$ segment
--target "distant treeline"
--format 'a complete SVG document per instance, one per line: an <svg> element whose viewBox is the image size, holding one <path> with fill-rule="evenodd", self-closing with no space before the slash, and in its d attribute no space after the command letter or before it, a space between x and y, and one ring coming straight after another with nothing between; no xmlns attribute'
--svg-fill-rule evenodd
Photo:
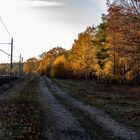
<svg viewBox="0 0 140 140"><path fill-rule="evenodd" d="M61 47L56 47L47 52L42 53L38 58L32 58L28 59L24 65L24 72L27 74L44 74L51 77L64 78L82 78L86 79L93 78L98 78L96 80L111 83L130 83L128 82L140 83L140 5L139 1L133 0L116 0L111 3L108 0L108 15L102 15L102 23L96 27L92 26L93 27L88 27L85 31L78 34L78 39L75 39L71 49L70 50L66 50Z"/></svg>
<svg viewBox="0 0 140 140"><path fill-rule="evenodd" d="M0 75L8 75L10 72L10 63L1 63L0 66ZM14 75L18 75L19 71L19 63L13 63L13 68L12 72Z"/></svg>

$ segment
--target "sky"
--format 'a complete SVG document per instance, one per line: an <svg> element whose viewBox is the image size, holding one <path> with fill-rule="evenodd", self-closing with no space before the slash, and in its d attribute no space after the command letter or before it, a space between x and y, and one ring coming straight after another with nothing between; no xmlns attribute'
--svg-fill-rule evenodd
<svg viewBox="0 0 140 140"><path fill-rule="evenodd" d="M74 41L77 37L79 33L85 30L87 26L97 25L101 22L101 18L102 14L107 14L106 0L0 0L0 16L5 24L10 34L9 35L0 21L0 43L9 43L12 35L14 41L14 61L19 61L19 57L20 53L23 55L24 61L32 57L36 57L43 53L43 52L48 51L52 48L59 46L67 49L71 48ZM0 51L0 63L2 62L7 63L11 61L8 56ZM10 54L10 45L0 45L0 48Z"/></svg>

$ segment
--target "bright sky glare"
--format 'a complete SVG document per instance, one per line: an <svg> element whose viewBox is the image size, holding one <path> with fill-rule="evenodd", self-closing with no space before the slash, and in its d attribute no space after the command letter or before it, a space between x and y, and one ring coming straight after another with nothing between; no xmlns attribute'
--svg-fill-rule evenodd
<svg viewBox="0 0 140 140"><path fill-rule="evenodd" d="M36 57L45 51L47 51L54 47L60 46L67 49L70 49L72 45L75 38L77 38L77 34L85 30L87 26L98 25L101 21L101 15L107 13L106 6L106 0L0 0L0 15L7 27L10 33L14 39L14 60L19 62L19 58L20 52L25 60L32 57ZM10 42L10 37L0 22L0 43ZM5 62L5 63L9 62L9 58L4 54L0 51L0 62ZM10 45L0 45L0 49L2 49L8 53L10 53Z"/></svg>

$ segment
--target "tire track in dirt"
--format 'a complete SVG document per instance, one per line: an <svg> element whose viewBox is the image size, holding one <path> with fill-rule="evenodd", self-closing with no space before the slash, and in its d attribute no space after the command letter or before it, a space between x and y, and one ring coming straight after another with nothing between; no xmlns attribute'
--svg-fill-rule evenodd
<svg viewBox="0 0 140 140"><path fill-rule="evenodd" d="M48 106L53 116L54 122L57 128L58 135L57 140L97 140L97 139L94 135L90 134L87 130L82 127L78 121L74 118L70 112L66 110L64 106L54 97L50 91L49 87L47 86L46 81L42 76L40 79L39 89L40 91L40 97L45 101L41 103Z"/></svg>
<svg viewBox="0 0 140 140"><path fill-rule="evenodd" d="M130 129L123 125L119 123L109 116L103 111L101 111L89 105L83 104L82 102L78 101L77 100L73 98L65 92L54 83L48 78L44 78L46 79L46 83L48 84L50 89L56 96L59 99L65 104L66 104L74 108L76 108L82 112L83 112L83 115L86 115L91 121L96 122L96 124L100 126L101 128L105 128L108 136L109 134L111 139L128 140L140 140L140 138L139 134Z"/></svg>

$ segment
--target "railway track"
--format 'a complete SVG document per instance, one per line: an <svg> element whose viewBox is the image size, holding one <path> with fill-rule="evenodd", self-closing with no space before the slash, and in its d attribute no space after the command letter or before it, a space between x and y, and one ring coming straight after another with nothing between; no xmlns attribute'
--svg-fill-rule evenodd
<svg viewBox="0 0 140 140"><path fill-rule="evenodd" d="M2 86L2 85L10 83L11 79L13 80L11 81L14 81L18 79L19 78L15 76L9 77L11 76L0 76L0 86Z"/></svg>

